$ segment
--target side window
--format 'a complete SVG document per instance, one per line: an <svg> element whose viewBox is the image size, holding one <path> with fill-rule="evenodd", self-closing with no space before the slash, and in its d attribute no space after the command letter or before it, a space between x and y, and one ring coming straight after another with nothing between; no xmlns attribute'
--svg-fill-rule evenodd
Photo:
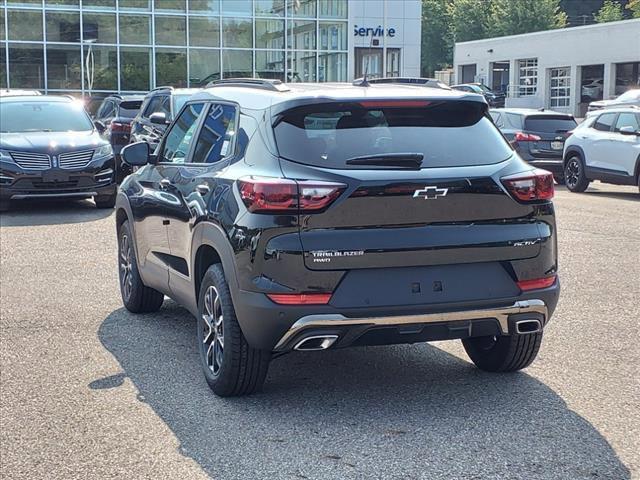
<svg viewBox="0 0 640 480"><path fill-rule="evenodd" d="M198 103L189 105L176 120L167 134L166 139L163 145L160 160L161 162L180 163L184 163L189 152L192 139L198 124L198 119L203 110L204 104Z"/></svg>
<svg viewBox="0 0 640 480"><path fill-rule="evenodd" d="M490 112L490 114L496 126L500 128L504 127L504 122L503 124L502 118L500 114L496 112Z"/></svg>
<svg viewBox="0 0 640 480"><path fill-rule="evenodd" d="M511 128L518 129L522 129L522 120L520 116L516 114L514 114L506 113L506 118L511 127Z"/></svg>
<svg viewBox="0 0 640 480"><path fill-rule="evenodd" d="M162 101L159 107L159 112L164 113L167 119L171 119L170 98L169 96L162 96Z"/></svg>
<svg viewBox="0 0 640 480"><path fill-rule="evenodd" d="M634 132L640 131L640 126L638 120L638 116L633 113L620 113L615 125L615 132L620 132L620 129L624 127L632 127Z"/></svg>
<svg viewBox="0 0 640 480"><path fill-rule="evenodd" d="M150 99L146 106L144 110L143 117L149 118L151 114L160 111L160 107L163 97L159 96L155 96Z"/></svg>
<svg viewBox="0 0 640 480"><path fill-rule="evenodd" d="M108 117L113 105L111 101L109 100L105 100L100 107L97 112L96 117L99 118L104 118Z"/></svg>
<svg viewBox="0 0 640 480"><path fill-rule="evenodd" d="M215 163L233 154L235 144L236 122L236 107L226 104L212 104L205 119L196 144L192 162L195 163Z"/></svg>
<svg viewBox="0 0 640 480"><path fill-rule="evenodd" d="M606 131L606 132L610 131L616 117L617 113L607 113L599 116L593 125L593 129L600 131Z"/></svg>

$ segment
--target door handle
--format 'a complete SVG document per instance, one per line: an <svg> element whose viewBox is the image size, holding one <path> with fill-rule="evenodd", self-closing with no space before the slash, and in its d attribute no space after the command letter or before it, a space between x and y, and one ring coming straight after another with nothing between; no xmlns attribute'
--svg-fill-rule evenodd
<svg viewBox="0 0 640 480"><path fill-rule="evenodd" d="M171 181L168 179L164 178L160 180L159 183L161 189L165 190L172 186L173 185Z"/></svg>
<svg viewBox="0 0 640 480"><path fill-rule="evenodd" d="M196 190L201 196L205 196L206 195L210 192L210 188L208 185L204 184L201 184L196 186Z"/></svg>

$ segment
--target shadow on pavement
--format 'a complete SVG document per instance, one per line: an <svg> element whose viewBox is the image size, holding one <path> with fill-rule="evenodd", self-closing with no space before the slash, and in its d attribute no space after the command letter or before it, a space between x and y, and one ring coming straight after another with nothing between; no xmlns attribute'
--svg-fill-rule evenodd
<svg viewBox="0 0 640 480"><path fill-rule="evenodd" d="M581 195L599 197L608 197L608 198L640 202L640 195L638 191L638 187L628 186L629 190L622 191L618 190L607 190L607 184L597 183L595 187L591 185L585 192L579 193L574 193L571 195ZM562 190L570 193L568 189L564 186L555 185L556 190Z"/></svg>
<svg viewBox="0 0 640 480"><path fill-rule="evenodd" d="M0 213L0 226L4 227L25 226L54 225L79 223L99 220L107 217L113 213L113 209L97 209L91 200L75 200L53 199L51 200L25 200L12 202L10 211Z"/></svg>
<svg viewBox="0 0 640 480"><path fill-rule="evenodd" d="M572 411L554 391L526 373L495 375L480 372L468 363L429 345L364 348L287 355L273 361L264 392L246 398L218 399L209 390L200 371L195 341L195 321L187 312L169 300L158 314L135 316L121 308L106 317L99 330L99 339L120 363L123 373L91 382L90 389L118 388L127 376L139 391L138 400L147 403L174 433L180 443L181 453L197 462L207 474L218 479L237 478L392 478L539 479L630 479L629 472L606 441L590 423Z"/></svg>

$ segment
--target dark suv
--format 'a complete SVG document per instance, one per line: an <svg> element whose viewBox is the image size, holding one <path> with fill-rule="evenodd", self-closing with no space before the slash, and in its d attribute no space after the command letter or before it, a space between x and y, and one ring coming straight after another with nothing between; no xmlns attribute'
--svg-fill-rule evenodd
<svg viewBox="0 0 640 480"><path fill-rule="evenodd" d="M160 139L168 126L190 96L200 89L196 89L165 87L158 87L147 94L145 97L139 112L132 121L130 132L132 142L143 141L149 143L152 149L156 147Z"/></svg>
<svg viewBox="0 0 640 480"><path fill-rule="evenodd" d="M572 115L558 112L532 109L506 108L502 109L491 109L490 114L496 125L510 142L520 156L531 165L551 171L558 183L564 184L563 152L564 143L573 130L577 127L577 123Z"/></svg>
<svg viewBox="0 0 640 480"><path fill-rule="evenodd" d="M140 95L122 95L116 94L105 98L95 114L94 121L101 131L101 135L111 143L116 159L116 178L118 182L131 172L129 168L120 161L120 152L122 148L130 142L131 125L134 117L139 113L144 97Z"/></svg>
<svg viewBox="0 0 640 480"><path fill-rule="evenodd" d="M400 85L290 84L259 79L219 83L188 100L153 155L146 143L129 144L122 152L124 160L140 168L123 182L117 201L120 285L125 307L134 313L159 310L166 294L185 306L196 318L201 363L209 385L219 396L251 393L263 384L272 355L292 351L461 339L475 365L489 371L514 371L528 366L537 354L545 327L554 310L559 296L553 178L549 172L534 169L518 157L488 117L483 97L452 91Z"/></svg>

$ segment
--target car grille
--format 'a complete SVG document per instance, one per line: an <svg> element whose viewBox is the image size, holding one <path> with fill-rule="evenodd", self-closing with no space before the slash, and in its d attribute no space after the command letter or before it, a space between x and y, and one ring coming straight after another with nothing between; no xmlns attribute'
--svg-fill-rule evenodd
<svg viewBox="0 0 640 480"><path fill-rule="evenodd" d="M92 150L84 150L86 151L69 152L60 154L58 157L58 163L60 168L66 169L81 168L86 166L92 159L94 151Z"/></svg>
<svg viewBox="0 0 640 480"><path fill-rule="evenodd" d="M18 152L10 152L10 154L15 163L24 169L35 170L43 170L51 168L50 155L38 153Z"/></svg>
<svg viewBox="0 0 640 480"><path fill-rule="evenodd" d="M65 189L74 188L78 185L78 180L74 179L64 182L45 182L38 179L31 180L33 188L38 189L57 190L61 190Z"/></svg>

